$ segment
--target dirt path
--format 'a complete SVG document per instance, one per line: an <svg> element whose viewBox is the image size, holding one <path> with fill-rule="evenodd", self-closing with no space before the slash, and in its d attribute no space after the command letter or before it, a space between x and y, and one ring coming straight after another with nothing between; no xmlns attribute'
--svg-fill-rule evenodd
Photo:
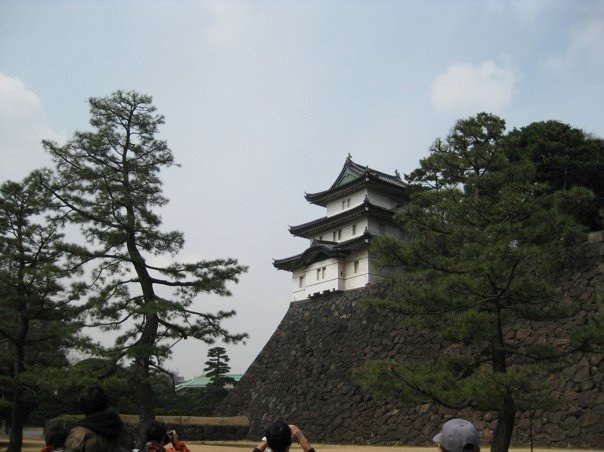
<svg viewBox="0 0 604 452"><path fill-rule="evenodd" d="M192 452L251 452L256 443L248 441L218 442L187 442L187 445ZM416 452L437 452L432 448L417 448L403 447L357 446L335 445L328 445L316 444L317 452ZM39 452L44 445L43 441L37 439L25 438L23 445L22 452ZM0 440L0 450L6 451L7 440ZM293 446L290 452L302 452L301 448Z"/></svg>
<svg viewBox="0 0 604 452"><path fill-rule="evenodd" d="M316 448L318 452L436 452L437 448L427 447L380 446L329 445L322 444L313 444ZM236 441L222 442L217 441L213 442L186 442L191 452L251 452L256 443L249 441ZM39 438L25 437L23 445L22 452L39 452L44 445L43 441ZM535 448L533 452L593 452L593 451L577 449L555 449ZM7 444L7 439L3 437L0 441L0 450L5 451ZM509 449L513 452L530 452L528 448ZM291 447L291 452L300 452L303 450L296 445ZM485 447L481 451L489 452L489 449Z"/></svg>

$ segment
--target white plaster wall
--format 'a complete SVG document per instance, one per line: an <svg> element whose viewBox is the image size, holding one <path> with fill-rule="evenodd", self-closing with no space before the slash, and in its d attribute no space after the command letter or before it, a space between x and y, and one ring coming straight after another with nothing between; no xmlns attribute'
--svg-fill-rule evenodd
<svg viewBox="0 0 604 452"><path fill-rule="evenodd" d="M292 297L293 301L309 298L312 294L336 290L346 290L363 287L367 284L377 281L380 277L375 268L372 268L367 250L363 250L349 256L344 263L335 259L330 259L310 265L309 267L292 272ZM335 229L329 230L314 238L329 241L334 241L334 232L336 232L335 241L339 243L350 240L363 234L366 228L374 235L389 235L401 237L401 230L385 221L381 222L364 218L349 223ZM326 217L333 216L362 204L367 196L373 204L390 209L395 207L396 201L379 193L364 189L326 205ZM359 261L358 273L354 273L354 261ZM303 275L303 287L300 287L299 278ZM353 235L353 224L357 226ZM337 233L338 229L342 231L340 237ZM317 280L317 269L321 270ZM326 268L323 276L323 268ZM313 239L308 240L311 244Z"/></svg>
<svg viewBox="0 0 604 452"><path fill-rule="evenodd" d="M336 259L332 258L307 266L305 279L306 283L305 290L307 298L316 293L321 293L325 291L343 290L343 279L340 273L343 272L342 263ZM317 270L319 270L319 279L317 279ZM325 275L323 278L323 268L325 268Z"/></svg>
<svg viewBox="0 0 604 452"><path fill-rule="evenodd" d="M368 198L371 203L388 209L394 209L397 204L396 200L387 196L377 192L369 190L368 194Z"/></svg>
<svg viewBox="0 0 604 452"><path fill-rule="evenodd" d="M361 190L336 201L331 203L328 203L326 207L326 216L329 217L350 209L362 204L367 194L366 188ZM347 199L350 199L350 206L348 206ZM345 208L342 207L342 200L345 204Z"/></svg>
<svg viewBox="0 0 604 452"><path fill-rule="evenodd" d="M344 225L336 229L330 229L325 232L320 236L315 237L317 240L334 241L333 233L336 232L336 237L335 241L339 243L345 241L352 239L361 235L364 233L365 229L368 225L368 220L365 218L361 218L359 219ZM337 237L337 231L341 229L342 231L341 237L339 240ZM353 225L356 224L356 231L353 235ZM310 239L309 245L311 244L313 239Z"/></svg>
<svg viewBox="0 0 604 452"><path fill-rule="evenodd" d="M302 300L306 298L306 282L307 277L305 269L296 269L292 274L292 301ZM303 277L303 282L302 287L300 287L299 280L300 277Z"/></svg>
<svg viewBox="0 0 604 452"><path fill-rule="evenodd" d="M309 298L316 293L323 293L324 291L343 290L348 290L363 287L370 283L379 279L379 276L372 274L372 269L370 263L368 250L364 249L352 253L344 262L336 259L330 259L312 264L305 269L300 269L292 272L292 300L295 301ZM299 288L299 278L303 276L304 287ZM354 271L354 261L360 262L356 273ZM317 270L319 270L319 279L317 279ZM325 268L325 275L323 278L323 268Z"/></svg>
<svg viewBox="0 0 604 452"><path fill-rule="evenodd" d="M368 281L367 275L368 265L367 252L351 254L351 258L344 262L336 259L330 259L310 265L305 269L300 269L292 272L292 301L306 299L317 293L323 293L324 291L345 290L364 286ZM359 267L357 273L354 273L354 261L359 259ZM300 288L299 278L303 277L304 287ZM319 279L317 279L317 270L319 274ZM325 270L323 278L323 267Z"/></svg>
<svg viewBox="0 0 604 452"><path fill-rule="evenodd" d="M369 270L368 250L360 250L353 253L346 259L344 271L344 290L348 290L363 287L369 282L368 272ZM359 261L358 269L356 273L354 271L354 262Z"/></svg>

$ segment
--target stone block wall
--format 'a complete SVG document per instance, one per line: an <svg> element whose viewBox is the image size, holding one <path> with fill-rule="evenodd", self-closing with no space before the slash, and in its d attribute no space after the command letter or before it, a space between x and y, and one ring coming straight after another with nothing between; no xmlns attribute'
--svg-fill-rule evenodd
<svg viewBox="0 0 604 452"><path fill-rule="evenodd" d="M370 288L326 295L308 300L293 302L274 334L237 385L214 413L221 416L248 416L250 424L249 439L259 439L266 425L277 418L300 426L312 441L334 443L431 445L431 439L445 421L453 416L465 417L473 421L483 436L483 444L489 444L495 423L493 413L463 412L453 413L432 404L420 405L412 408L404 407L393 398L379 399L353 382L353 371L367 360L389 358L404 360L431 357L437 360L441 347L429 333L402 328L396 315L380 313L358 302ZM604 362L600 354L574 355L574 364L551 376L555 396L560 402L552 412L537 411L518 415L513 440L513 445L527 445L532 437L534 444L544 446L588 448L601 447L604 443L604 397L602 386ZM560 280L561 301L568 297L578 297L585 302L584 311L596 309L598 295L604 292L604 245L601 232L591 234L576 257L568 263ZM588 315L584 312L572 322L545 323L532 328L520 322L505 333L522 340L548 336L548 342L555 342L559 333L575 328Z"/></svg>

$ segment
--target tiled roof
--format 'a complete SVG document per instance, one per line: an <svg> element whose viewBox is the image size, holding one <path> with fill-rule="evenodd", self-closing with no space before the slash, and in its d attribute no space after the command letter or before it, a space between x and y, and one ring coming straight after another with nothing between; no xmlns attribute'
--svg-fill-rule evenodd
<svg viewBox="0 0 604 452"><path fill-rule="evenodd" d="M383 191L402 194L406 186L398 174L390 175L353 162L350 156L348 156L340 173L330 188L321 192L305 194L305 198L310 202L324 207L329 202L353 192L364 186L370 185L374 187L378 187Z"/></svg>
<svg viewBox="0 0 604 452"><path fill-rule="evenodd" d="M333 216L320 218L300 225L290 226L290 233L296 236L307 238L315 237L324 231L332 228L336 228L346 223L355 218L367 216L384 218L385 219L391 219L394 214L393 211L371 203L367 198L362 204Z"/></svg>
<svg viewBox="0 0 604 452"><path fill-rule="evenodd" d="M202 388L206 387L211 381L211 377L203 375L201 375L192 379L176 385L175 390L176 391L187 389ZM225 376L232 378L236 381L239 381L244 374L230 374Z"/></svg>

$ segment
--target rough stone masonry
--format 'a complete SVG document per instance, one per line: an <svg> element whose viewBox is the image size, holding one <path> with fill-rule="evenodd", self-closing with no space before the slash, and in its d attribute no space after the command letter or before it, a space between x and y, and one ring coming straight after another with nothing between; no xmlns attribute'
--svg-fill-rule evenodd
<svg viewBox="0 0 604 452"><path fill-rule="evenodd" d="M280 417L301 427L314 442L431 445L431 439L442 423L454 415L471 419L483 436L483 444L489 444L495 418L491 413L465 412L453 413L430 403L406 409L393 398L379 399L353 382L353 370L369 359L393 358L400 360L439 356L439 346L430 335L401 328L399 320L391 314L380 313L359 303L359 299L366 293L364 288L291 303L288 311L272 337L236 386L214 414L224 416L247 415L250 422L249 439L258 439L269 422ZM550 412L537 411L518 415L512 445L528 445L531 433L535 445L557 447L596 448L604 446L604 396L602 388L604 362L600 354L574 356L574 365L551 377L558 406ZM579 297L586 302L586 310L597 310L597 299L604 291L604 244L602 232L591 233L588 239L580 248L577 258L568 263L560 279L561 301L568 297ZM505 333L522 340L545 335L551 338L562 329L574 328L586 318L584 311L574 323L562 322L544 324L535 330L519 323Z"/></svg>

